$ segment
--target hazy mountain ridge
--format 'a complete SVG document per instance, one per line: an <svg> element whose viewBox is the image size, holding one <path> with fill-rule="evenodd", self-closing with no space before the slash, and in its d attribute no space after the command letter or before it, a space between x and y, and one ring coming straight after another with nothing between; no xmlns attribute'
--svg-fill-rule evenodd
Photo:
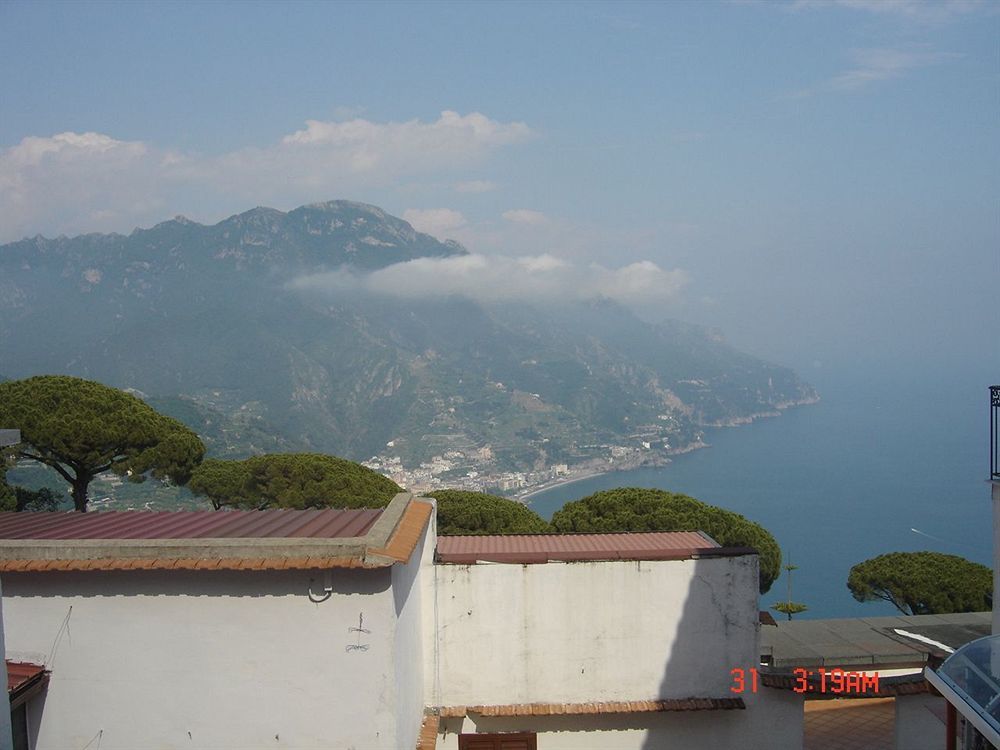
<svg viewBox="0 0 1000 750"><path fill-rule="evenodd" d="M0 247L0 367L14 378L43 372L75 374L151 394L170 413L212 423L219 432L212 453L230 455L282 448L315 449L360 460L383 450L389 440L405 463L416 463L447 450L489 450L502 466L525 467L587 459L586 445L656 443L661 452L680 450L699 440L699 425L736 422L816 397L791 371L737 352L704 329L680 323L649 324L612 302L483 305L463 298L404 300L358 292L323 293L291 289L288 282L299 275L350 266L357 274L416 258L465 254L460 244L435 240L373 206L335 200L284 212L259 207L208 227L180 217L130 234L28 239ZM275 432L271 442L259 430Z"/></svg>

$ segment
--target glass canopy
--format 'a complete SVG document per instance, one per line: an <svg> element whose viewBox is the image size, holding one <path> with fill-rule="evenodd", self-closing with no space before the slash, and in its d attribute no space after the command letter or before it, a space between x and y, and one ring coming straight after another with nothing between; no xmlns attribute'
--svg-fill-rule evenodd
<svg viewBox="0 0 1000 750"><path fill-rule="evenodd" d="M935 671L925 670L926 677L956 708L970 722L981 732L983 736L995 745L1000 741L1000 636L990 636L970 642L956 651Z"/></svg>

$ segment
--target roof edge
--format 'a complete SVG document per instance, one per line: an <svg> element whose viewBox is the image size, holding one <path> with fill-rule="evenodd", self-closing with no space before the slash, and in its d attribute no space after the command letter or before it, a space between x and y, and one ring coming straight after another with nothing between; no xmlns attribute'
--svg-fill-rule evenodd
<svg viewBox="0 0 1000 750"><path fill-rule="evenodd" d="M515 717L540 716L617 714L727 710L744 710L746 706L742 698L729 696L721 698L704 697L643 699L637 700L597 701L578 703L543 703L445 706L436 710L441 718L457 718L473 714L481 716L510 716Z"/></svg>
<svg viewBox="0 0 1000 750"><path fill-rule="evenodd" d="M902 675L884 676L877 679L877 689L872 689L873 685L869 682L855 690L834 692L821 677L815 674L803 676L787 671L760 670L760 681L763 686L774 689L796 692L802 694L808 699L856 699L894 697L919 694L930 692L930 685L925 678L922 671Z"/></svg>
<svg viewBox="0 0 1000 750"><path fill-rule="evenodd" d="M415 501L411 493L402 492L395 495L365 536L326 539L306 538L241 538L44 540L30 539L3 540L0 544L0 572L26 572L60 570L190 569L199 570L282 569L336 567L383 568L408 560L424 532L434 505L429 500Z"/></svg>
<svg viewBox="0 0 1000 750"><path fill-rule="evenodd" d="M476 552L435 553L435 563L469 565L480 563L539 564L551 562L614 562L637 561L672 561L758 555L758 551L749 547L705 547L699 548L651 550L626 550L610 552L572 551Z"/></svg>

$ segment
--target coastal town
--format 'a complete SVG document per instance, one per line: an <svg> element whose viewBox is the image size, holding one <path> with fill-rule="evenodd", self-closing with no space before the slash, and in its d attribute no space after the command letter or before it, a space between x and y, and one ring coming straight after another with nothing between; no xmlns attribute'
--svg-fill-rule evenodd
<svg viewBox="0 0 1000 750"><path fill-rule="evenodd" d="M495 493L524 501L532 495L562 484L570 483L608 472L665 465L670 462L669 453L681 453L705 445L700 439L697 443L677 451L669 451L669 441L655 447L648 442L641 442L637 447L621 445L602 445L588 446L591 456L574 464L558 463L526 471L504 470L497 467L488 445L473 452L451 451L435 456L414 468L405 467L398 456L381 454L364 461L363 465L387 476L401 486L415 493L428 492L437 489L451 489Z"/></svg>

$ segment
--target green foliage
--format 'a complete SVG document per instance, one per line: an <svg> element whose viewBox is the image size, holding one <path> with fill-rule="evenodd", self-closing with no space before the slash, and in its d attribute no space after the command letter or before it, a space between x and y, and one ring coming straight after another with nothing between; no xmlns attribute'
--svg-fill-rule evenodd
<svg viewBox="0 0 1000 750"><path fill-rule="evenodd" d="M437 516L438 534L445 535L522 534L552 532L552 527L536 513L521 503L497 496L483 493L455 490L436 490L427 494L437 500Z"/></svg>
<svg viewBox="0 0 1000 750"><path fill-rule="evenodd" d="M48 488L33 490L15 485L12 489L14 493L15 501L14 507L8 509L20 512L24 511L33 512L50 512L57 511L63 499L63 495Z"/></svg>
<svg viewBox="0 0 1000 750"><path fill-rule="evenodd" d="M771 606L771 608L786 615L788 620L791 620L793 615L802 613L808 610L808 608L805 604L789 601L784 602L779 602Z"/></svg>
<svg viewBox="0 0 1000 750"><path fill-rule="evenodd" d="M12 511L16 510L17 500L15 493L14 487L8 484L6 476L8 465L12 465L14 461L14 451L17 446L4 446L0 448L0 511ZM3 382L4 378L0 377L0 382Z"/></svg>
<svg viewBox="0 0 1000 750"><path fill-rule="evenodd" d="M5 473L5 468L0 465L0 511L11 511L16 510L16 498L14 489L6 482Z"/></svg>
<svg viewBox="0 0 1000 750"><path fill-rule="evenodd" d="M195 471L188 486L194 493L207 496L216 509L226 506L251 509L273 507L301 509L328 507L340 508L383 507L402 489L388 478L356 463L330 455L301 453L262 455L239 461L209 459L203 462Z"/></svg>
<svg viewBox="0 0 1000 750"><path fill-rule="evenodd" d="M206 446L206 454L214 458L236 459L266 453L288 452L304 447L282 437L277 429L264 418L263 413L267 410L258 402L241 402L234 404L212 406L187 396L163 396L148 398L146 402L161 413L179 420L197 433Z"/></svg>
<svg viewBox="0 0 1000 750"><path fill-rule="evenodd" d="M183 484L203 457L204 447L197 435L179 422L157 412L141 400L127 393L95 382L67 376L37 376L23 380L0 383L0 424L20 430L22 442L17 451L18 457L36 460L53 468L71 485L75 508L80 511L86 510L88 484L98 474L108 470L141 482L147 475Z"/></svg>
<svg viewBox="0 0 1000 750"><path fill-rule="evenodd" d="M890 602L905 614L939 614L961 612L989 611L992 605L992 573L989 568L958 556L928 551L916 552L897 552L880 555L853 566L850 571L847 585L855 599L862 602L880 599Z"/></svg>
<svg viewBox="0 0 1000 750"><path fill-rule="evenodd" d="M789 558L789 562L782 567L786 571L787 593L787 601L775 603L771 608L786 615L789 622L794 614L799 614L808 610L807 605L792 601L792 575L793 571L797 570L798 566L792 564Z"/></svg>
<svg viewBox="0 0 1000 750"><path fill-rule="evenodd" d="M596 493L580 500L567 503L553 515L552 525L558 532L687 531L704 531L722 546L747 546L755 548L759 552L760 572L760 593L766 593L781 571L781 550L773 536L764 528L740 515L702 502L688 496L657 489L631 488L618 488Z"/></svg>

